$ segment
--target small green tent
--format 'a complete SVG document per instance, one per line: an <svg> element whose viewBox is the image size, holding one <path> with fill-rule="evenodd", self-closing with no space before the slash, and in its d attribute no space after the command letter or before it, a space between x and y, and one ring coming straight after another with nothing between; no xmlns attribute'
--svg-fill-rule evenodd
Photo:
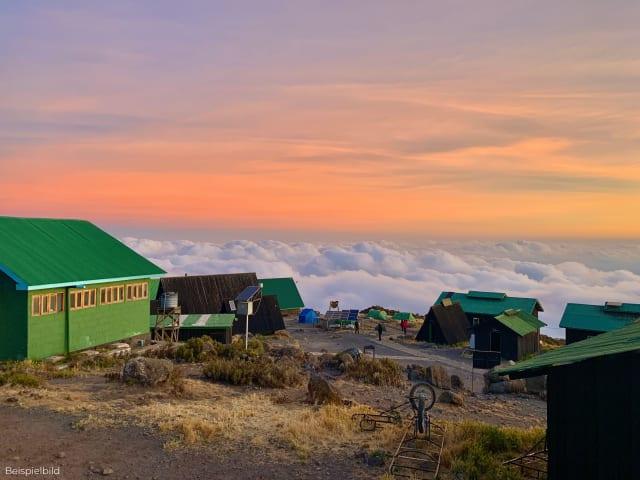
<svg viewBox="0 0 640 480"><path fill-rule="evenodd" d="M398 312L394 314L393 319L396 320L401 321L406 320L410 322L414 322L415 321L415 317L409 312Z"/></svg>
<svg viewBox="0 0 640 480"><path fill-rule="evenodd" d="M385 320L387 319L387 315L385 311L384 310L370 309L367 314L367 318L375 319L380 320Z"/></svg>

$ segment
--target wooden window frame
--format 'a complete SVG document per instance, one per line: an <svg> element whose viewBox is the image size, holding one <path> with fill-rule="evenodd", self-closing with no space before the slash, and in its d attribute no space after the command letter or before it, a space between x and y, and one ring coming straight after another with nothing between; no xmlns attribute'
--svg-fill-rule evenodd
<svg viewBox="0 0 640 480"><path fill-rule="evenodd" d="M61 292L56 292L52 293L32 295L31 300L31 316L33 317L50 315L60 313L65 310L65 295ZM37 301L38 306L37 311L34 307Z"/></svg>
<svg viewBox="0 0 640 480"><path fill-rule="evenodd" d="M127 301L135 301L144 300L148 299L148 282L140 282L142 283L126 284Z"/></svg>
<svg viewBox="0 0 640 480"><path fill-rule="evenodd" d="M95 288L93 289L88 289L76 290L69 293L70 297L70 310L74 311L79 310L96 307L97 303L97 292ZM88 303L85 303L85 297L88 297Z"/></svg>
<svg viewBox="0 0 640 480"><path fill-rule="evenodd" d="M110 305L124 302L124 285L113 285L115 286L101 287L100 290L100 305Z"/></svg>

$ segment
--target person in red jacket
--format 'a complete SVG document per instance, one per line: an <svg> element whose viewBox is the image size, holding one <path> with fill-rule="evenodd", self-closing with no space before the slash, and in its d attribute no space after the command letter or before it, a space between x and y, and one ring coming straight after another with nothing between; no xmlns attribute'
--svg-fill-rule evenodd
<svg viewBox="0 0 640 480"><path fill-rule="evenodd" d="M406 320L402 320L400 324L402 330L404 335L406 336L407 335L408 321Z"/></svg>

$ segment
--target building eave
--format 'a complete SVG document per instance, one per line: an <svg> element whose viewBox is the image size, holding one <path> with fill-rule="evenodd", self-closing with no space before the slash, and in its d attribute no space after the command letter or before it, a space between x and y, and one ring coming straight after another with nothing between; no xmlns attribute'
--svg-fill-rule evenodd
<svg viewBox="0 0 640 480"><path fill-rule="evenodd" d="M33 291L57 288L76 287L81 288L85 286L99 284L116 282L133 280L150 279L158 279L165 275L163 274L154 274L150 275L145 275L131 276L110 278L86 280L79 280L67 282L37 285L28 285L23 281L20 283L16 282L16 290L27 291Z"/></svg>

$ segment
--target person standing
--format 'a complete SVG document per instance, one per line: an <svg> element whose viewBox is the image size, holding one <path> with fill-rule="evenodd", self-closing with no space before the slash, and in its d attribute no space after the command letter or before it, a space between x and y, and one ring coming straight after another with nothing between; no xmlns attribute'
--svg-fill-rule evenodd
<svg viewBox="0 0 640 480"><path fill-rule="evenodd" d="M355 334L359 334L359 330L360 324L359 326L359 322L356 318L354 325L354 330Z"/></svg>
<svg viewBox="0 0 640 480"><path fill-rule="evenodd" d="M378 323L376 329L376 330L378 333L379 341L383 340L382 339L382 333L384 330L384 328L381 323Z"/></svg>
<svg viewBox="0 0 640 480"><path fill-rule="evenodd" d="M401 328L405 337L406 337L407 334L408 322L407 320L402 320L401 323Z"/></svg>

